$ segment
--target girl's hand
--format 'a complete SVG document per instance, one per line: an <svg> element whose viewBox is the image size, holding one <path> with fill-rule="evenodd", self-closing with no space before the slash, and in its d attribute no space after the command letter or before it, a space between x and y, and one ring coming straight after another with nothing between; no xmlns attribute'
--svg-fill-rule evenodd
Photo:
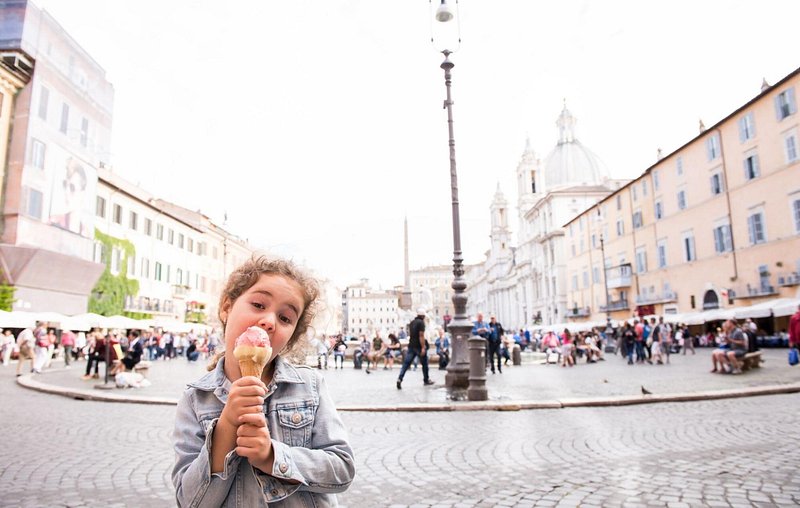
<svg viewBox="0 0 800 508"><path fill-rule="evenodd" d="M238 427L235 452L240 456L248 459L249 464L270 475L273 468L274 456L271 440L271 436L267 427L264 413L258 414L249 414L243 415L240 419L242 424Z"/></svg>
<svg viewBox="0 0 800 508"><path fill-rule="evenodd" d="M235 428L242 424L242 417L246 415L260 414L263 418L263 406L266 393L266 386L261 380L253 376L245 376L233 382L228 396L228 400L222 412L221 417L231 426Z"/></svg>

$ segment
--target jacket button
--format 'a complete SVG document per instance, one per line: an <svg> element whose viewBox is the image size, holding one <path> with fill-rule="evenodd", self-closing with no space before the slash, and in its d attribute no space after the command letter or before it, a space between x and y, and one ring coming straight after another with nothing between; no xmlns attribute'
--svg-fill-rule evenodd
<svg viewBox="0 0 800 508"><path fill-rule="evenodd" d="M279 465L279 469L281 473L286 473L288 469L288 465L286 463L282 463Z"/></svg>
<svg viewBox="0 0 800 508"><path fill-rule="evenodd" d="M271 493L273 496L278 496L279 493L277 489L273 489L272 488Z"/></svg>
<svg viewBox="0 0 800 508"><path fill-rule="evenodd" d="M294 424L297 424L301 422L302 420L302 415L299 413L297 412L292 415L291 419Z"/></svg>

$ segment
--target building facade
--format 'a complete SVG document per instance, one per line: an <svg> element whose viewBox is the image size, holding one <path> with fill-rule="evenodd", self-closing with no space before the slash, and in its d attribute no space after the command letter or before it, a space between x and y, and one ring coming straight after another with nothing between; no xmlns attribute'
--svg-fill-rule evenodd
<svg viewBox="0 0 800 508"><path fill-rule="evenodd" d="M660 159L639 177L567 223L567 241L573 255L566 257L569 284L568 303L576 321L603 321L607 315L614 319L628 319L635 315L696 313L744 307L780 297L800 298L800 154L796 95L800 85L800 68L773 86L764 85L760 94L708 129L701 126L700 133L674 152Z"/></svg>
<svg viewBox="0 0 800 508"><path fill-rule="evenodd" d="M2 200L2 232L0 236L0 255L7 280L16 288L14 309L36 311L54 311L70 314L85 313L90 292L103 270L103 266L93 261L94 231L94 199L97 183L97 167L109 157L114 89L106 79L104 69L73 40L48 13L25 0L10 0L3 3L3 15L0 21L0 50L6 53L18 51L30 56L35 64L31 79L20 89L13 104L13 123L8 141Z"/></svg>
<svg viewBox="0 0 800 508"><path fill-rule="evenodd" d="M98 180L94 223L99 235L94 243L93 258L99 264L109 255L111 275L117 276L121 273L138 282L138 294L126 296L124 311L147 314L152 316L156 325L180 321L198 321L218 325L218 299L228 274L251 255L254 251L247 243L214 224L206 216L155 197L103 167L98 168ZM110 238L109 242L102 242L103 235ZM112 249L108 254L103 251L108 248ZM120 242L128 242L127 248Z"/></svg>
<svg viewBox="0 0 800 508"><path fill-rule="evenodd" d="M516 171L519 234L516 246L512 246L509 205L499 187L490 206L491 220L491 247L484 263L468 268L467 273L470 281L468 311L472 316L478 312L493 313L507 326L520 327L554 323L566 320L567 309L566 260L568 253L564 244L563 224L622 185L622 181L611 179L609 171L596 155L579 142L575 134L576 119L565 106L557 119L558 142L542 163L528 141Z"/></svg>
<svg viewBox="0 0 800 508"><path fill-rule="evenodd" d="M359 283L347 287L342 295L342 332L346 335L356 335L364 334L371 338L377 332L382 332L384 339L389 332L396 332L407 323L400 321L399 296L395 291L387 292L371 288L367 279L362 279Z"/></svg>

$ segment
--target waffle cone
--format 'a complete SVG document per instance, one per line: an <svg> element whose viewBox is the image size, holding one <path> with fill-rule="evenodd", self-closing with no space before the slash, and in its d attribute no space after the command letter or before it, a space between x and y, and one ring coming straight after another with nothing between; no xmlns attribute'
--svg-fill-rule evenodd
<svg viewBox="0 0 800 508"><path fill-rule="evenodd" d="M260 378L266 363L257 363L250 360L240 360L239 363L242 376L254 376Z"/></svg>

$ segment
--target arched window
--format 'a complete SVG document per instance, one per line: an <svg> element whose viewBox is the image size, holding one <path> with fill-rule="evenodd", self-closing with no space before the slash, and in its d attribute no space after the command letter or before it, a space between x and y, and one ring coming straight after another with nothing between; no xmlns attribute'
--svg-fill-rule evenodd
<svg viewBox="0 0 800 508"><path fill-rule="evenodd" d="M715 309L719 309L719 300L717 295L714 290L709 290L704 294L703 301L703 310Z"/></svg>

